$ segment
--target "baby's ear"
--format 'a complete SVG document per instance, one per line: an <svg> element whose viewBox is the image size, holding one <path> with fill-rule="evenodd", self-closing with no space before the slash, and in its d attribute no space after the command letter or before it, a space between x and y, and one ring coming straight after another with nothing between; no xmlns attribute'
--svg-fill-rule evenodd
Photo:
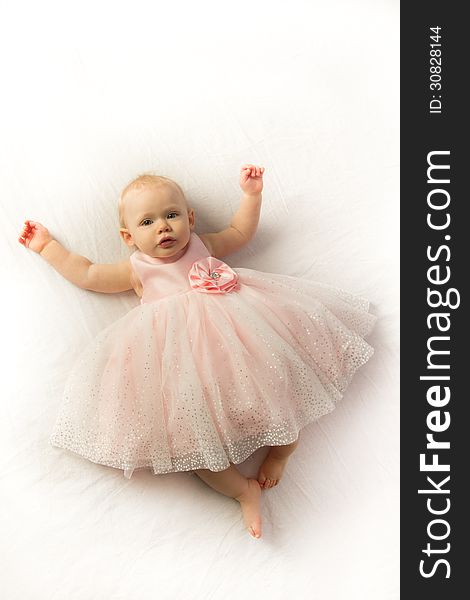
<svg viewBox="0 0 470 600"><path fill-rule="evenodd" d="M194 229L195 225L195 214L193 208L189 208L188 211L188 218L191 231L192 230Z"/></svg>
<svg viewBox="0 0 470 600"><path fill-rule="evenodd" d="M127 229L123 228L122 227L119 231L121 237L125 244L129 246L129 247L133 247L134 246L134 242L132 236Z"/></svg>

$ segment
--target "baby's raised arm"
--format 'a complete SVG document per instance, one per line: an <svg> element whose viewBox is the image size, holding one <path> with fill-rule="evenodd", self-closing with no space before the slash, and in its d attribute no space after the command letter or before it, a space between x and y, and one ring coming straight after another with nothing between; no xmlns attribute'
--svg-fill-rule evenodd
<svg viewBox="0 0 470 600"><path fill-rule="evenodd" d="M71 253L52 237L48 230L40 223L27 220L18 241L28 248L38 253L58 272L69 281L81 288L104 293L114 293L136 288L129 258L117 264L95 264L85 257L77 254Z"/></svg>
<svg viewBox="0 0 470 600"><path fill-rule="evenodd" d="M247 164L242 167L240 173L240 186L244 193L240 203L240 207L233 216L229 227L217 233L207 233L200 236L202 240L210 249L213 256L220 258L237 251L249 241L255 234L259 222L262 198L263 181L264 167Z"/></svg>

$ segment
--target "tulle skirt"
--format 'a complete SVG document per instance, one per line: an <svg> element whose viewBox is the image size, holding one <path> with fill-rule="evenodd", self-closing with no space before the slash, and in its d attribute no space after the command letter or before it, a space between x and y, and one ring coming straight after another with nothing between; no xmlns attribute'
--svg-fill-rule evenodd
<svg viewBox="0 0 470 600"><path fill-rule="evenodd" d="M192 290L138 306L101 332L82 352L67 379L63 402L50 439L51 445L72 451L91 461L123 470L128 478L136 468L151 467L156 474L201 469L220 471L243 461L260 447L289 444L297 439L300 429L334 409L357 369L369 360L374 350L365 340L377 319L370 312L367 300L326 284L289 276L237 268L239 287L228 294L207 294Z"/></svg>

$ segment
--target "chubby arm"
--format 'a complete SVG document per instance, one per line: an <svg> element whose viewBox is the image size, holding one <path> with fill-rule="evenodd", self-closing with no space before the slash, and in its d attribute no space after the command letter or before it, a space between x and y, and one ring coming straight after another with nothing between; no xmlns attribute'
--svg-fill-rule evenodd
<svg viewBox="0 0 470 600"><path fill-rule="evenodd" d="M239 208L233 216L229 227L217 233L207 233L200 236L202 240L212 255L218 258L231 254L237 251L252 239L256 232L259 221L262 200L262 196L264 167L259 167L249 164L242 167L240 175L240 187L244 193L241 199Z"/></svg>
<svg viewBox="0 0 470 600"><path fill-rule="evenodd" d="M79 287L88 290L105 293L116 293L133 289L131 264L129 259L115 264L97 264L80 255L72 253L65 249L57 240L52 239L39 254L64 277Z"/></svg>
<svg viewBox="0 0 470 600"><path fill-rule="evenodd" d="M128 290L136 287L130 261L131 260L127 259L121 262L113 264L91 264L88 268L84 288L90 290L105 293L114 293Z"/></svg>
<svg viewBox="0 0 470 600"><path fill-rule="evenodd" d="M136 292L137 282L128 259L116 264L95 264L85 257L69 251L51 236L47 229L38 222L26 221L19 242L42 256L55 270L72 283L81 288L104 293L112 293L124 291L134 288Z"/></svg>

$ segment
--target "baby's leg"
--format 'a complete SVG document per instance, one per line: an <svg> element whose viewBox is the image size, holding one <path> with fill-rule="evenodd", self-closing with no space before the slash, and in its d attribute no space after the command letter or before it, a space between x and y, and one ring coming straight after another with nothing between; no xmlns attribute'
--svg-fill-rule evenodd
<svg viewBox="0 0 470 600"><path fill-rule="evenodd" d="M217 491L227 496L234 498L240 503L245 523L252 536L258 538L261 536L261 526L260 501L261 491L258 481L254 479L246 479L231 463L230 467L223 471L215 472L206 469L196 470L195 472L204 482Z"/></svg>
<svg viewBox="0 0 470 600"><path fill-rule="evenodd" d="M299 442L299 436L297 440L290 444L282 446L271 446L269 451L265 459L261 465L258 474L258 481L261 487L265 489L270 488L278 484L283 472L289 456L293 453Z"/></svg>

